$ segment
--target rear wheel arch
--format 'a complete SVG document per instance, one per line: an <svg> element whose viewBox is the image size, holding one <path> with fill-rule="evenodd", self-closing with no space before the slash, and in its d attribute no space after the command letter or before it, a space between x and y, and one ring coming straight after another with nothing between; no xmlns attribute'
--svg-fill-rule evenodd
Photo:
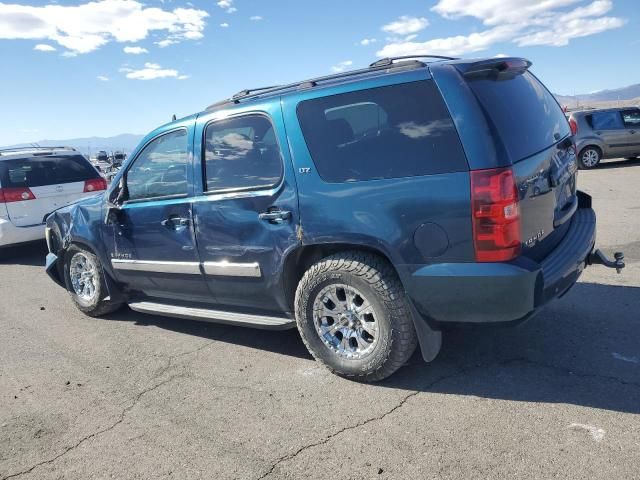
<svg viewBox="0 0 640 480"><path fill-rule="evenodd" d="M389 265L400 278L398 273L388 254L380 249L366 245L346 242L344 243L321 243L304 245L291 252L284 260L283 277L283 284L285 291L287 306L293 309L295 301L295 293L298 285L305 273L311 266L324 258L337 253L357 251L370 254L379 257Z"/></svg>

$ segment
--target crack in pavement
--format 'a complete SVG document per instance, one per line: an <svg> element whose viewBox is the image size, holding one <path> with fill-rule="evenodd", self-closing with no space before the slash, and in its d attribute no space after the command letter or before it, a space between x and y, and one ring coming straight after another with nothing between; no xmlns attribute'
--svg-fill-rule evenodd
<svg viewBox="0 0 640 480"><path fill-rule="evenodd" d="M441 382L455 378L464 376L477 370L494 366L500 367L519 363L544 368L561 372L566 375L582 378L587 378L607 380L616 382L621 384L640 388L640 384L626 381L616 377L585 373L576 372L568 368L556 365L543 363L524 357L515 357L517 358L504 359L477 365L471 368L467 368L463 366L458 366L458 370L452 374L441 377L423 386L421 389L413 391L401 398L400 402L385 412L381 415L364 420L354 425L345 427L337 431L318 441L303 446L294 452L283 456L277 459L265 473L260 476L257 480L261 480L271 475L280 464L290 461L306 450L326 444L331 440L345 432L359 428L370 423L379 421L403 407L409 399L416 396L420 393L429 393L425 391Z"/></svg>
<svg viewBox="0 0 640 480"><path fill-rule="evenodd" d="M160 382L139 392L128 406L123 409L116 421L107 427L92 433L83 437L73 445L66 448L60 453L49 459L35 464L27 469L0 478L0 480L6 480L30 473L38 467L52 463L78 447L89 440L112 430L124 421L129 411L133 409L143 396L179 378L185 377L186 373L182 373L171 376L167 379ZM199 352L217 342L213 340L192 350L178 354L169 356L167 363L163 369L158 373L152 376L151 380L155 379L161 376L171 369L175 360L188 355Z"/></svg>
<svg viewBox="0 0 640 480"><path fill-rule="evenodd" d="M134 408L143 396L155 390L160 387L169 383L178 378L185 377L184 373L183 374L175 375L144 390L138 393L131 404L124 408L116 421L109 426L83 437L73 445L68 447L57 455L47 460L39 462L25 470L11 474L2 478L1 480L6 480L30 473L37 468L44 465L52 463L78 447L87 441L111 430L123 422L130 410Z"/></svg>

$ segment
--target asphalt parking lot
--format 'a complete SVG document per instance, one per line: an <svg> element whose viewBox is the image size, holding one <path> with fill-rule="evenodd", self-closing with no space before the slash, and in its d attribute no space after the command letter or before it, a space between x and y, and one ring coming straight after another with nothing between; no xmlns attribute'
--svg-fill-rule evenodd
<svg viewBox="0 0 640 480"><path fill-rule="evenodd" d="M190 478L348 478L539 478L640 479L640 160L632 162L608 162L596 171L580 172L579 187L593 195L598 216L598 246L608 252L624 250L628 265L622 275L601 267L588 268L575 288L528 323L516 328L465 327L446 331L442 353L432 364L424 364L417 353L406 367L382 384L365 385L343 380L324 371L311 359L295 331L269 332L149 316L126 310L97 321L76 311L66 293L47 279L42 267L46 248L42 244L13 250L11 258L0 261L0 479Z"/></svg>

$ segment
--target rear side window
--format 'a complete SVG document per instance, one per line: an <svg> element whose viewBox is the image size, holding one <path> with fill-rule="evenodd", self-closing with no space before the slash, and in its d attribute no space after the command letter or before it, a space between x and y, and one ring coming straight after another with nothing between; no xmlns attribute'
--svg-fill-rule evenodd
<svg viewBox="0 0 640 480"><path fill-rule="evenodd" d="M214 191L234 189L261 188L269 188L278 184L282 175L283 166L281 153L272 124L268 118L262 115L245 115L211 123L206 127L205 138L205 161L206 187L207 191Z"/></svg>
<svg viewBox="0 0 640 480"><path fill-rule="evenodd" d="M619 111L609 111L607 112L596 112L591 115L591 124L594 130L614 129L622 129L623 127L622 119Z"/></svg>
<svg viewBox="0 0 640 480"><path fill-rule="evenodd" d="M100 177L97 172L83 156L79 155L71 156L38 156L26 158L0 161L0 182L4 188L19 187L35 187L59 184L79 182Z"/></svg>
<svg viewBox="0 0 640 480"><path fill-rule="evenodd" d="M426 175L467 170L466 159L452 120L441 97L432 80L421 81L353 92L303 101L298 105L297 114L304 137L320 176L327 182L347 182Z"/></svg>
<svg viewBox="0 0 640 480"><path fill-rule="evenodd" d="M571 133L565 115L553 96L530 72L525 73L503 79L496 79L489 77L481 77L469 80L469 84L485 113L496 136L501 140L513 162L524 159L549 147Z"/></svg>

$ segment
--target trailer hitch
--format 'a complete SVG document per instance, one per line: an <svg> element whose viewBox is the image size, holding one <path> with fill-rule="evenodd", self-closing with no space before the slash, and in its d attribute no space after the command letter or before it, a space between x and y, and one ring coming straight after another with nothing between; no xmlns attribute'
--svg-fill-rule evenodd
<svg viewBox="0 0 640 480"><path fill-rule="evenodd" d="M621 252L615 252L613 261L607 258L605 254L598 249L590 254L587 258L587 265L594 265L598 264L603 265L609 268L615 268L618 274L620 274L622 269L625 268L624 258L624 254Z"/></svg>

